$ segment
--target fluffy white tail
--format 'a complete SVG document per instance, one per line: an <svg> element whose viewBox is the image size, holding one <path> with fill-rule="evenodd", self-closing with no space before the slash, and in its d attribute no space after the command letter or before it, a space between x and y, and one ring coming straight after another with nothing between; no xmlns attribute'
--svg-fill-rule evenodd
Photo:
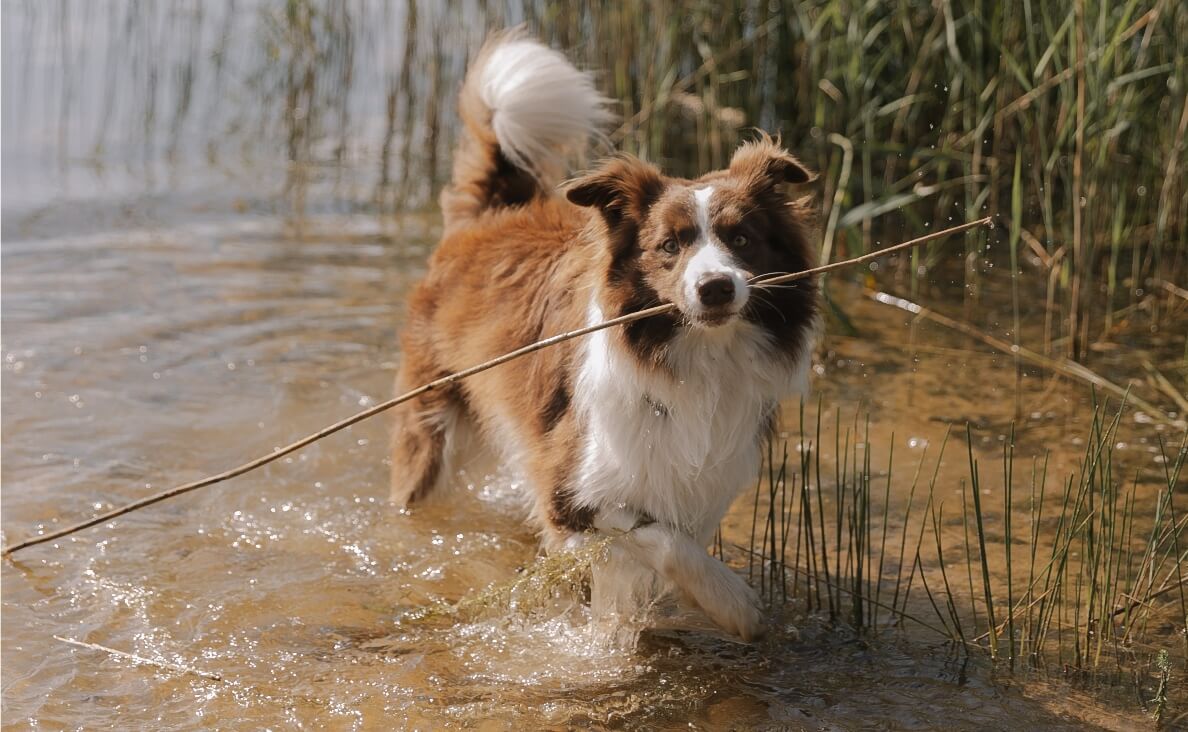
<svg viewBox="0 0 1188 732"><path fill-rule="evenodd" d="M448 227L462 223L490 209L520 205L538 196L549 195L565 173L567 160L585 151L592 138L600 137L605 126L613 119L608 100L598 92L589 73L578 70L563 55L518 30L498 34L487 41L468 73L459 98L459 111L466 128L455 154L453 181L441 197Z"/></svg>
<svg viewBox="0 0 1188 732"><path fill-rule="evenodd" d="M559 52L545 46L533 39L515 36L497 41L475 72L478 76L478 88L482 101L492 111L491 126L505 154L514 165L546 178L556 170L562 170L567 156L584 152L591 136L599 135L612 116L607 107L609 102L596 89L589 73L579 71Z"/></svg>

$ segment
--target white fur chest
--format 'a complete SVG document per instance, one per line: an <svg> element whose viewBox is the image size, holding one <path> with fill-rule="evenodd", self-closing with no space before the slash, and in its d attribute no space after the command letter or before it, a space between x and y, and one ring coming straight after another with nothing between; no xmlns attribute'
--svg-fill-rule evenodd
<svg viewBox="0 0 1188 732"><path fill-rule="evenodd" d="M760 463L762 428L780 399L804 388L805 368L791 368L772 356L765 331L742 320L719 328L684 331L670 346L670 363L676 378L645 373L605 330L592 334L584 350L575 396L584 431L582 456L576 488L578 503L600 509L620 507L641 512L706 542L738 492L756 480ZM603 320L601 309L591 307L590 322Z"/></svg>

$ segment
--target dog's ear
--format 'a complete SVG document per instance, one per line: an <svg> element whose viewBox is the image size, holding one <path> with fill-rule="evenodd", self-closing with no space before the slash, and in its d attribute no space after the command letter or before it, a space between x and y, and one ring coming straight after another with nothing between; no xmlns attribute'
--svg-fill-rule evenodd
<svg viewBox="0 0 1188 732"><path fill-rule="evenodd" d="M731 174L743 179L748 187L758 191L769 190L782 183L800 184L812 181L816 176L807 169L798 159L784 149L768 135L763 134L761 138L745 143L738 148L732 157L729 168Z"/></svg>
<svg viewBox="0 0 1188 732"><path fill-rule="evenodd" d="M658 198L665 186L663 177L655 167L630 155L620 155L606 161L590 172L570 182L565 189L567 199L578 206L598 208L609 226L614 227L626 218L642 219L649 206Z"/></svg>

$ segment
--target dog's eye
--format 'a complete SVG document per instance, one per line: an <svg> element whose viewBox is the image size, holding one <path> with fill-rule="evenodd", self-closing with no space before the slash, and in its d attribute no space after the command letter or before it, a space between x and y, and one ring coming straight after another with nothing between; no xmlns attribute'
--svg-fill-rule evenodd
<svg viewBox="0 0 1188 732"><path fill-rule="evenodd" d="M748 238L741 234L734 237L732 241L732 246L735 248L742 248L747 246L749 242Z"/></svg>
<svg viewBox="0 0 1188 732"><path fill-rule="evenodd" d="M679 250L679 246L675 239L670 238L665 240L661 245L661 249L666 253L671 254L676 254Z"/></svg>

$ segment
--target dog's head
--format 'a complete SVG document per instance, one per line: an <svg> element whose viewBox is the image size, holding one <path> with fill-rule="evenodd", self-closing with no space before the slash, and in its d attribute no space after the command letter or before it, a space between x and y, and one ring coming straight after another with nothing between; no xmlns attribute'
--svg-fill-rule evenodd
<svg viewBox="0 0 1188 732"><path fill-rule="evenodd" d="M812 177L804 165L767 136L739 147L727 168L692 180L667 178L652 166L626 155L615 158L568 186L567 197L575 204L599 209L611 258L605 287L618 314L650 305L673 302L681 314L672 327L718 328L747 319L775 331L805 329L815 313L815 285L807 280L768 289L748 284L754 275L801 271L812 267L815 260L808 238L808 209L790 196L787 185L809 182Z"/></svg>

